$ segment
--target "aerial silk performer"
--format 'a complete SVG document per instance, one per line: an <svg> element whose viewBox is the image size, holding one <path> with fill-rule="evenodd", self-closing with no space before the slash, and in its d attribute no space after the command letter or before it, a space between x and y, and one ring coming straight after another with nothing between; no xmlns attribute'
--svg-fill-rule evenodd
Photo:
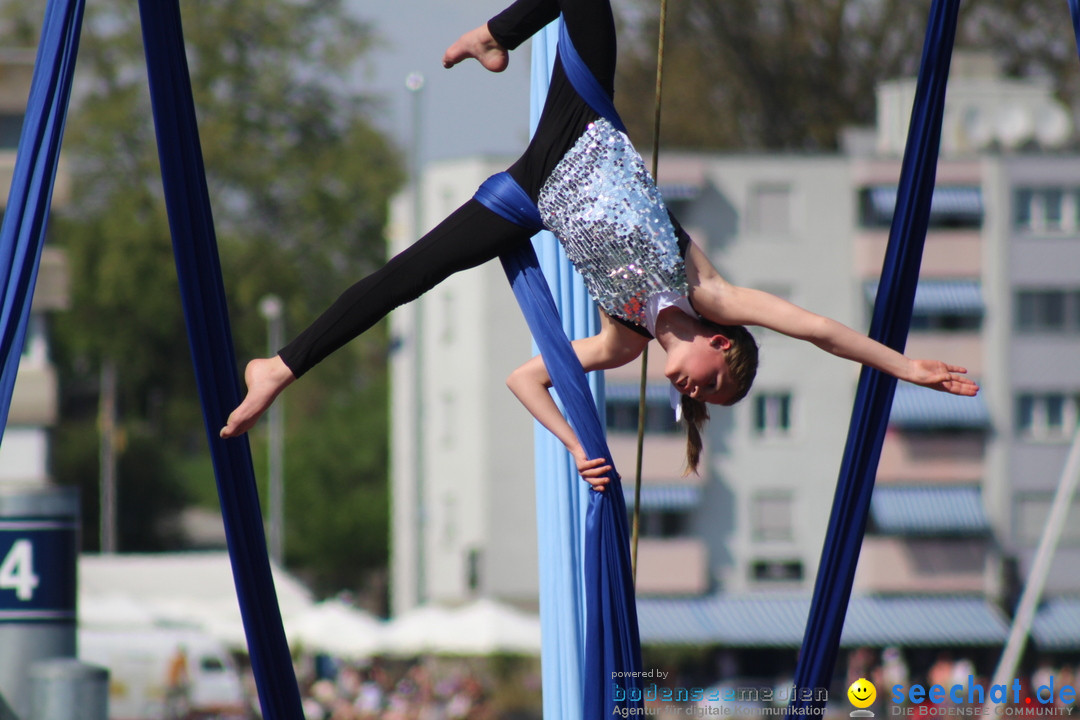
<svg viewBox="0 0 1080 720"><path fill-rule="evenodd" d="M868 516L873 486L896 383L895 378L871 368L862 369L839 478L794 683L796 687L812 691L798 696L789 706L789 717L806 714L825 705L812 690L831 686L840 639ZM960 0L935 0L931 7L893 220L869 333L870 337L900 352L904 350L910 323L935 182L947 82Z"/></svg>
<svg viewBox="0 0 1080 720"><path fill-rule="evenodd" d="M515 371L507 383L523 403L573 456L579 473L605 495L589 499L584 583L586 600L584 718L640 708L640 687L616 687L614 680L634 677L640 663L624 503L596 409L581 371L611 368L634 360L654 336L667 352L665 373L681 397L680 408L704 408L706 402L731 404L747 394L756 369L757 345L742 324L757 324L801 338L811 338L837 354L944 391L971 395L978 389L958 368L936 361L911 360L834 321L816 315L769 294L727 284L666 209L640 157L630 144L612 104L615 61L615 23L608 0L518 0L482 27L461 37L443 57L447 67L472 57L494 71L506 66L507 53L562 14L557 54L547 99L532 141L517 163L486 181L473 198L387 264L349 288L307 328L271 358L251 360L245 372L249 392L221 429L221 437L234 437L247 431L281 391L342 345L366 330L397 306L417 297L453 273L501 256L524 310L542 354ZM600 332L569 346L531 252L530 237L543 226L553 230L600 309ZM566 417L547 390L550 385L556 389Z"/></svg>

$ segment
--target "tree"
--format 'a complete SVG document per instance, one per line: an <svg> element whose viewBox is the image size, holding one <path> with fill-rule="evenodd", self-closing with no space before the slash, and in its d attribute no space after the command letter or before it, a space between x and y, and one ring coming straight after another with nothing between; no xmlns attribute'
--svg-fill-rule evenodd
<svg viewBox="0 0 1080 720"><path fill-rule="evenodd" d="M285 300L287 326L299 328L351 281L382 261L387 204L402 178L398 154L369 121L378 104L351 80L374 40L372 30L349 15L342 0L238 0L222 4L202 4L184 17L184 31L204 157L238 355L243 358L266 353L266 325L257 302L270 291ZM73 178L72 199L52 220L51 240L67 250L73 308L55 319L54 342L64 395L63 423L81 424L96 411L96 377L103 362L114 362L119 376L119 422L132 442L120 459L121 488L175 476L177 467L205 469L205 436L194 387L164 207L136 4L104 0L87 5L65 147ZM329 464L348 469L357 485L385 495L385 453L363 452L363 462L353 462L357 437L324 430L333 423L363 425L374 449L386 447L385 338L377 329L291 391L289 426L324 438ZM55 467L61 482L97 488L96 446L62 427L57 434ZM386 529L370 523L356 529L356 544L365 549L359 568L386 563ZM0 18L7 36L26 41L36 4L8 4ZM164 483L162 509L125 536L144 537L143 528L162 527L178 500ZM336 469L305 478L298 468L293 486L318 493L324 482L335 482ZM169 540L160 536L124 550L149 549ZM343 407L324 418L323 406L331 400Z"/></svg>
<svg viewBox="0 0 1080 720"><path fill-rule="evenodd" d="M836 149L840 131L848 125L870 125L874 122L876 85L882 81L916 74L921 53L929 4L898 0L689 0L669 5L665 49L661 147L815 150ZM1013 0L992 4L963 3L955 47L993 51L1013 74L1047 73L1063 79L1062 67L1077 61L1065 3L1052 0ZM636 138L652 137L658 14L658 0L631 0L627 15L640 18L625 31L617 97L620 107L640 109L623 117ZM1059 81L1062 96L1080 96L1080 88Z"/></svg>

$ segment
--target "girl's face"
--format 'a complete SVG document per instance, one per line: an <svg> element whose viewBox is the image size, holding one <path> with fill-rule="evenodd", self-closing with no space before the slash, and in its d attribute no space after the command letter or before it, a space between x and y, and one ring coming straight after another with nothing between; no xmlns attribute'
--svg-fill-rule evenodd
<svg viewBox="0 0 1080 720"><path fill-rule="evenodd" d="M694 399L713 404L727 404L733 395L734 390L727 376L727 365L724 353L731 345L730 339L721 334L709 335L701 334L668 350L665 374L679 392Z"/></svg>

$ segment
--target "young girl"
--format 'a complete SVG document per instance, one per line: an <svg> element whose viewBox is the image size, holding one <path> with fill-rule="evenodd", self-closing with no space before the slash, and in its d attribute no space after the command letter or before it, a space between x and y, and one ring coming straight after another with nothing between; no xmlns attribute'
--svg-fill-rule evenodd
<svg viewBox="0 0 1080 720"><path fill-rule="evenodd" d="M707 403L732 404L747 394L757 369L757 346L744 325L759 325L810 342L835 355L863 363L907 381L961 395L974 395L979 389L962 368L931 360L912 360L835 321L814 314L774 296L727 283L666 210L642 162L613 117L600 113L586 98L580 71L587 71L608 103L613 92L616 53L614 23L609 0L518 0L486 24L462 36L444 55L445 68L472 57L494 73L506 69L509 51L562 14L564 27L545 105L535 135L522 157L503 174L560 240L601 310L601 332L572 343L585 371L617 367L636 359L653 336L666 351L665 375L682 396L682 409L688 428L688 467L696 470ZM360 334L396 307L419 296L454 272L478 265L530 239L535 230L496 210L499 203L484 196L488 181L477 196L378 271L349 288L326 312L274 357L250 362L244 376L249 391L220 433L227 438L246 432L286 386L344 343ZM611 470L602 459L589 460L568 422L563 418L549 392L550 380L541 357L536 357L511 374L507 384L531 413L566 445L584 478L601 491Z"/></svg>

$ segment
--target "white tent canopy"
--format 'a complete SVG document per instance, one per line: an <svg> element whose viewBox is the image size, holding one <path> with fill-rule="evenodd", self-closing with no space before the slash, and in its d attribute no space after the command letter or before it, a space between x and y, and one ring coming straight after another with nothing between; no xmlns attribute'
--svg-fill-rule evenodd
<svg viewBox="0 0 1080 720"><path fill-rule="evenodd" d="M524 654L539 654L541 644L539 618L488 599L480 599L454 610L431 605L419 607L405 613L388 624L383 645L388 654L405 655L429 653L457 655L487 655L497 653Z"/></svg>
<svg viewBox="0 0 1080 720"><path fill-rule="evenodd" d="M540 618L485 598L455 609L430 604L415 608L386 623L337 599L315 604L310 592L295 578L279 568L271 566L287 638L292 646L354 660L381 654L404 656L425 654L484 655L499 653L538 655L540 651ZM246 643L229 558L225 552L140 555L82 555L79 561L79 623L86 628L132 630L164 625L197 627L233 648L246 648Z"/></svg>
<svg viewBox="0 0 1080 720"><path fill-rule="evenodd" d="M79 559L79 622L85 627L108 627L114 629L132 629L154 625L188 625L201 628L230 646L241 648L246 646L229 556L224 552L112 555L82 555ZM311 593L296 579L278 567L272 565L272 573L283 618L299 615L314 606Z"/></svg>
<svg viewBox="0 0 1080 720"><path fill-rule="evenodd" d="M286 634L291 646L309 650L315 650L346 659L359 659L381 654L384 648L385 623L371 615L338 600L331 599L318 604L306 611L285 621Z"/></svg>

